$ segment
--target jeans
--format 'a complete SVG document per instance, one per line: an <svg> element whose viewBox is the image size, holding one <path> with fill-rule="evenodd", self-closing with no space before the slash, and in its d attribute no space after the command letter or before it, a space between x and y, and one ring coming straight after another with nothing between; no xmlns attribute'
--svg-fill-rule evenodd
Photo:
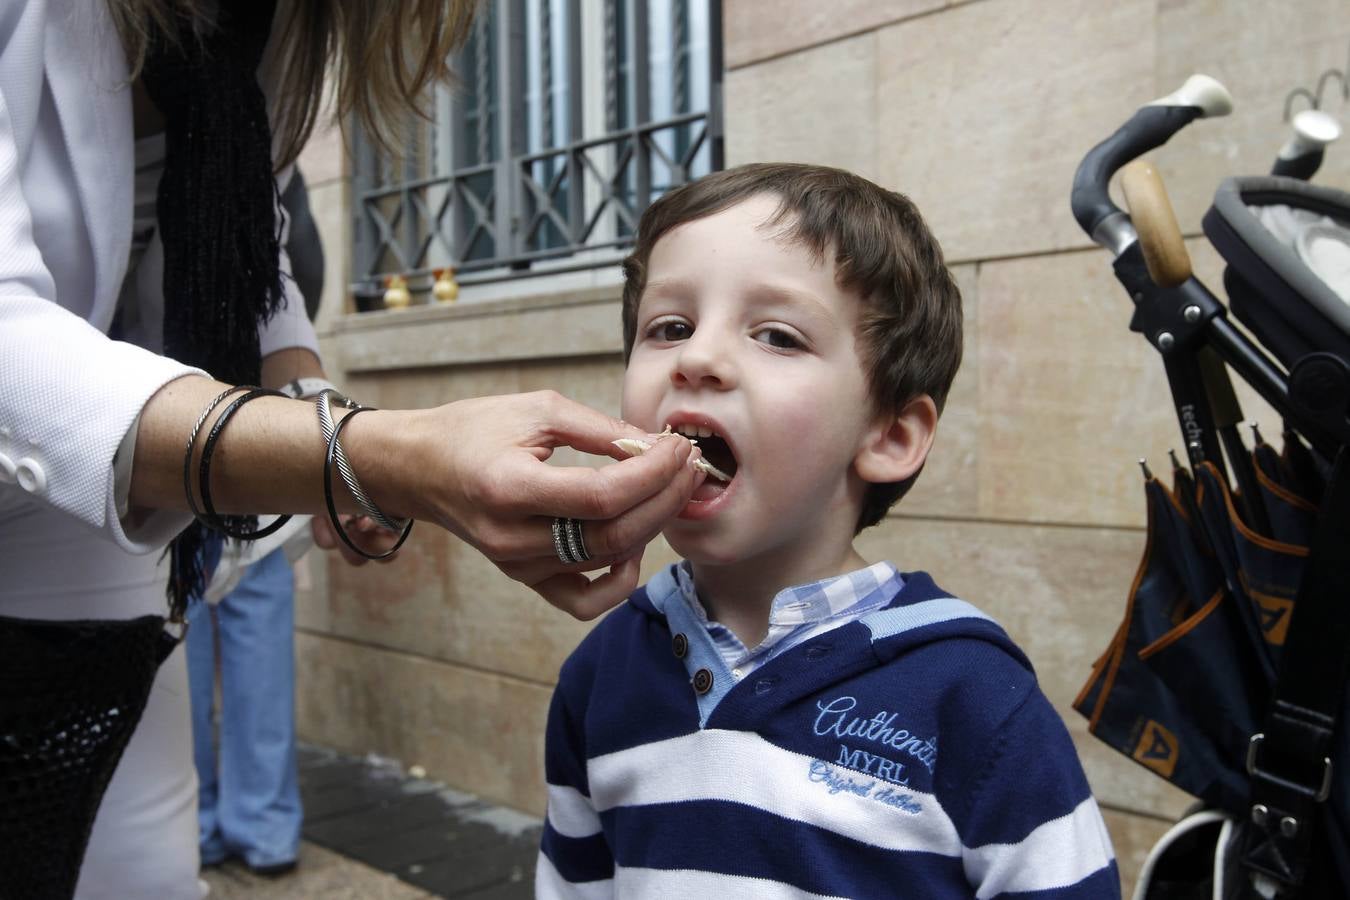
<svg viewBox="0 0 1350 900"><path fill-rule="evenodd" d="M200 784L199 801L200 848L203 865L216 863L233 854L253 867L275 865L296 860L303 816L298 787L294 717L293 575L285 553L279 549L252 566L233 591L214 607L199 602L192 609L187 641L195 761ZM219 740L215 740L212 714L217 648L219 652L220 691Z"/></svg>

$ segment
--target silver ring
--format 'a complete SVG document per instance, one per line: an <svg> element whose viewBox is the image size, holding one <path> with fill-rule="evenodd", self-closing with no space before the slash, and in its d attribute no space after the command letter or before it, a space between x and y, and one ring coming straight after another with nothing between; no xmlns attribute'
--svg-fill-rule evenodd
<svg viewBox="0 0 1350 900"><path fill-rule="evenodd" d="M586 562L591 558L585 546L582 536L582 522L575 519L567 519L565 529L569 551L575 562Z"/></svg>
<svg viewBox="0 0 1350 900"><path fill-rule="evenodd" d="M560 561L565 564L570 564L577 561L571 554L567 537L567 519L561 518L554 518L552 522L552 535L555 552Z"/></svg>

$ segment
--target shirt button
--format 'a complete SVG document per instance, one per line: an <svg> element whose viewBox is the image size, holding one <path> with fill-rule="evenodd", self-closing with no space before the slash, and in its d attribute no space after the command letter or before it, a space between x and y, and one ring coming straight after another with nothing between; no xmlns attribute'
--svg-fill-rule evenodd
<svg viewBox="0 0 1350 900"><path fill-rule="evenodd" d="M713 682L713 677L711 672L707 668L697 670L693 678L693 686L695 691L700 695L706 694L712 688Z"/></svg>
<svg viewBox="0 0 1350 900"><path fill-rule="evenodd" d="M688 650L688 642L686 636L682 633L678 633L673 636L672 647L675 657L683 659L686 655Z"/></svg>
<svg viewBox="0 0 1350 900"><path fill-rule="evenodd" d="M734 678L739 679L741 678L743 674L741 669L737 668L732 670L732 674Z"/></svg>
<svg viewBox="0 0 1350 900"><path fill-rule="evenodd" d="M21 488L29 493L40 494L44 492L46 485L46 475L40 464L31 458L23 458L15 465L15 472L18 483Z"/></svg>

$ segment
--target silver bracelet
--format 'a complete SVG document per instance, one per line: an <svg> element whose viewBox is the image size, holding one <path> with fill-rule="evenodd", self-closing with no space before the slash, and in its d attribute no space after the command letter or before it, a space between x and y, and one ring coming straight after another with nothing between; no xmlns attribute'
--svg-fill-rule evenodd
<svg viewBox="0 0 1350 900"><path fill-rule="evenodd" d="M363 513L383 527L392 531L399 532L406 528L409 519L392 519L382 512L367 495L346 457L340 442L334 446L334 460L342 480ZM335 426L329 405L332 401L346 409L355 410L363 407L331 387L319 392L315 402L319 420L326 444L332 442Z"/></svg>
<svg viewBox="0 0 1350 900"><path fill-rule="evenodd" d="M249 386L240 385L227 388L214 397L196 421L187 440L183 472L185 497L189 508L197 519L202 519L202 511L196 502L193 495L191 478L192 472L191 462L196 441L199 434L210 414L230 395L237 392L246 392L250 390Z"/></svg>

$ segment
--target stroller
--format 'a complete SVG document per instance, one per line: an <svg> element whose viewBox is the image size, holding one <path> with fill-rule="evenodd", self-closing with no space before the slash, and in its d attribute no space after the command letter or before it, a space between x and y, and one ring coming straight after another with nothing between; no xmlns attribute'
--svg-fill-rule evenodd
<svg viewBox="0 0 1350 900"><path fill-rule="evenodd" d="M1229 113L1232 100L1219 82L1197 74L1176 92L1141 108L1110 137L1088 152L1075 176L1070 204L1078 223L1114 257L1114 271L1135 305L1131 326L1161 353L1183 438L1185 462L1173 456L1172 487L1167 487L1144 465L1148 541L1122 622L1074 704L1096 737L1198 798L1197 809L1167 833L1146 862L1134 897L1295 898L1350 897L1350 699L1344 689L1350 670L1350 308L1350 194L1307 183L1339 129L1329 117L1304 116L1269 176L1227 179L1220 186L1202 227L1225 261L1224 288L1240 330L1228 318L1229 308L1195 278L1161 180L1141 157L1195 120ZM1283 450L1277 451L1255 431L1251 450L1237 430L1242 417L1229 372L1247 381L1284 419ZM1107 184L1120 169L1128 212L1112 203Z"/></svg>

